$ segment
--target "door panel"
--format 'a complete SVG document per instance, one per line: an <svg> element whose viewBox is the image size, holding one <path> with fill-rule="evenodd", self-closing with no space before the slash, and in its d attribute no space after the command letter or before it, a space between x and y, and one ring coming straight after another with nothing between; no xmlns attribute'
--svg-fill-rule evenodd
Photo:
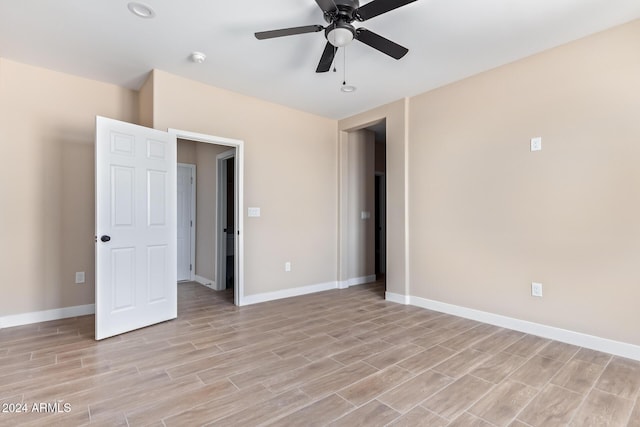
<svg viewBox="0 0 640 427"><path fill-rule="evenodd" d="M167 184L167 173L162 171L147 171L147 181L148 185L147 194L148 218L147 225L150 227L161 227L166 226L166 197L168 188Z"/></svg>
<svg viewBox="0 0 640 427"><path fill-rule="evenodd" d="M111 277L112 297L110 308L112 312L120 311L135 308L135 285L136 281L135 254L135 248L118 248L111 251L111 265L112 273Z"/></svg>
<svg viewBox="0 0 640 427"><path fill-rule="evenodd" d="M177 317L176 260L176 137L160 131L97 116L96 126L96 340L105 338L171 319Z"/></svg>
<svg viewBox="0 0 640 427"><path fill-rule="evenodd" d="M147 266L149 281L149 286L148 303L157 303L165 301L167 297L167 290L163 279L167 274L168 249L167 245L147 247Z"/></svg>
<svg viewBox="0 0 640 427"><path fill-rule="evenodd" d="M111 166L111 191L112 227L133 227L135 215L134 210L135 176L135 169L130 167Z"/></svg>

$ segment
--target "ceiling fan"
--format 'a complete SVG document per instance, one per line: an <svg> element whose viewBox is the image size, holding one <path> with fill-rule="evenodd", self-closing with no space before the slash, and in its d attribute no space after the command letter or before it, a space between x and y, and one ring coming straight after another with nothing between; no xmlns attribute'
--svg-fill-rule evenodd
<svg viewBox="0 0 640 427"><path fill-rule="evenodd" d="M255 32L255 37L260 40L293 35L316 32L324 30L327 43L316 71L320 73L329 71L333 62L337 48L345 46L355 39L398 60L408 53L408 49L364 28L355 28L352 24L353 20L362 22L413 2L417 0L374 0L360 7L359 0L315 0L323 12L325 21L329 24L325 27L321 25L311 25L259 32Z"/></svg>

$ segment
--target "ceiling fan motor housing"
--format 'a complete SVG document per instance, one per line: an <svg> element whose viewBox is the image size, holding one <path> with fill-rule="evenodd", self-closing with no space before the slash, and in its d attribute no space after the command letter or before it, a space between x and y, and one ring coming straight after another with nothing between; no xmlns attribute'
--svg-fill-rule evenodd
<svg viewBox="0 0 640 427"><path fill-rule="evenodd" d="M352 41L356 36L356 30L351 24L356 18L356 11L359 6L359 0L333 0L336 9L325 13L324 18L329 24L325 30L325 37L334 47L343 47Z"/></svg>
<svg viewBox="0 0 640 427"><path fill-rule="evenodd" d="M325 21L331 24L332 23L340 21L350 23L357 19L358 19L356 11L359 7L359 0L334 0L337 9L329 12L325 12L324 17Z"/></svg>

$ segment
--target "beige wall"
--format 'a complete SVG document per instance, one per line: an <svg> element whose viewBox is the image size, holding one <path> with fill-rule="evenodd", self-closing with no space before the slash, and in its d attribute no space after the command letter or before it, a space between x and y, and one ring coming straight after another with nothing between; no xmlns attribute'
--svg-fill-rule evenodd
<svg viewBox="0 0 640 427"><path fill-rule="evenodd" d="M0 300L0 316L94 303L94 132L95 114L131 122L150 119L161 129L172 127L245 140L245 206L261 206L262 218L245 219L245 291L249 294L335 281L337 249L336 186L336 122L179 78L160 72L153 73L143 87L139 101L138 93L114 86L0 59L0 133L4 154L13 160L2 169L2 192L3 200L0 251L0 291L13 297ZM87 284L75 285L75 271L85 271ZM284 273L285 261L292 261L292 272ZM215 270L203 273L215 276Z"/></svg>
<svg viewBox="0 0 640 427"><path fill-rule="evenodd" d="M410 99L410 274L412 295L640 345L638 302L640 298L640 119L640 20L558 48ZM543 282L545 296L539 300L530 296L531 281ZM541 135L543 151L529 152L529 139Z"/></svg>
<svg viewBox="0 0 640 427"><path fill-rule="evenodd" d="M244 211L245 273L245 295L336 281L337 233L336 205L337 169L336 121L301 112L199 83L156 70L154 74L154 127L160 129L173 128L244 140L245 146L244 207L260 207L262 217L248 219ZM286 261L292 262L292 271L287 273L283 270Z"/></svg>
<svg viewBox="0 0 640 427"><path fill-rule="evenodd" d="M197 143L194 141L179 139L177 141L177 162L189 164L196 165L197 160L196 153L196 147Z"/></svg>
<svg viewBox="0 0 640 427"><path fill-rule="evenodd" d="M374 193L375 181L375 136L373 132L365 129L349 132L348 139L348 191L349 195L348 208L348 279L359 278L375 274L375 228L374 207L375 197ZM370 218L362 219L362 212L370 213Z"/></svg>
<svg viewBox="0 0 640 427"><path fill-rule="evenodd" d="M387 171L386 175L387 197L386 201L387 253L386 284L387 291L403 295L410 293L407 266L408 246L407 211L406 207L407 199L405 192L407 185L407 146L408 142L407 123L407 101L401 100L339 121L339 142L340 146L339 159L340 176L339 193L340 206L339 210L340 220L339 240L340 246L338 280L348 280L348 260L352 255L348 250L348 194L347 187L349 170L348 163L348 131L361 129L386 118L386 129L387 133L386 150Z"/></svg>
<svg viewBox="0 0 640 427"><path fill-rule="evenodd" d="M132 122L137 120L137 93L119 87L0 59L0 143L5 161L0 169L0 279L0 316L94 303L94 148L95 114ZM86 272L86 284L74 284L76 271Z"/></svg>
<svg viewBox="0 0 640 427"><path fill-rule="evenodd" d="M640 122L640 50L640 20L406 100L401 100L337 122L155 71L139 94L125 89L0 59L0 143L8 162L1 168L0 251L0 291L11 298L0 299L0 315L5 315L93 303L94 167L94 118L96 114L132 122L143 120L160 129L174 128L245 140L245 206L262 207L261 218L245 218L245 295L348 279L348 132L387 119L387 289L391 292L441 301L639 345L637 303L640 299L640 199L637 195ZM530 298L530 281L543 282L544 299ZM543 136L543 151L529 153L529 138ZM74 271L86 271L87 284L74 285ZM283 262L291 260L293 271L285 274Z"/></svg>
<svg viewBox="0 0 640 427"><path fill-rule="evenodd" d="M153 123L153 72L150 72L142 87L140 88L138 96L139 100L139 109L138 113L139 119L139 124L146 127L152 127Z"/></svg>

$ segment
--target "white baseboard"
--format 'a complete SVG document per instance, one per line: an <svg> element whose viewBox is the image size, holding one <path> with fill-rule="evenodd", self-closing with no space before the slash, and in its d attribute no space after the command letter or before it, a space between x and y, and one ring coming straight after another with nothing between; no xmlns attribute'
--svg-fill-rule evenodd
<svg viewBox="0 0 640 427"><path fill-rule="evenodd" d="M303 295L339 288L337 282L327 282L319 284L293 288L270 292L255 294L246 296L241 299L241 305L249 305L286 298Z"/></svg>
<svg viewBox="0 0 640 427"><path fill-rule="evenodd" d="M376 274L372 275L353 278L338 282L338 289L346 289L350 287L373 282L376 281Z"/></svg>
<svg viewBox="0 0 640 427"><path fill-rule="evenodd" d="M198 275L194 275L194 281L207 287L211 289L218 290L215 280L212 280Z"/></svg>
<svg viewBox="0 0 640 427"><path fill-rule="evenodd" d="M335 289L345 289L349 287L374 282L377 276L373 275L355 278L353 278L343 281L333 282L329 282L318 284L271 292L256 294L243 297L240 300L240 305L248 305L275 300L330 290Z"/></svg>
<svg viewBox="0 0 640 427"><path fill-rule="evenodd" d="M410 297L405 295L398 294L389 292L385 292L385 299L388 301L396 303L405 305L409 305L410 303Z"/></svg>
<svg viewBox="0 0 640 427"><path fill-rule="evenodd" d="M640 361L640 346L555 327L505 316L418 297L395 294L386 292L386 300L393 302L420 307L469 319L554 340L611 354Z"/></svg>
<svg viewBox="0 0 640 427"><path fill-rule="evenodd" d="M90 304L88 305L76 306L35 312L25 313L0 317L0 329L5 328L55 320L73 317L89 315L95 314L95 304Z"/></svg>

